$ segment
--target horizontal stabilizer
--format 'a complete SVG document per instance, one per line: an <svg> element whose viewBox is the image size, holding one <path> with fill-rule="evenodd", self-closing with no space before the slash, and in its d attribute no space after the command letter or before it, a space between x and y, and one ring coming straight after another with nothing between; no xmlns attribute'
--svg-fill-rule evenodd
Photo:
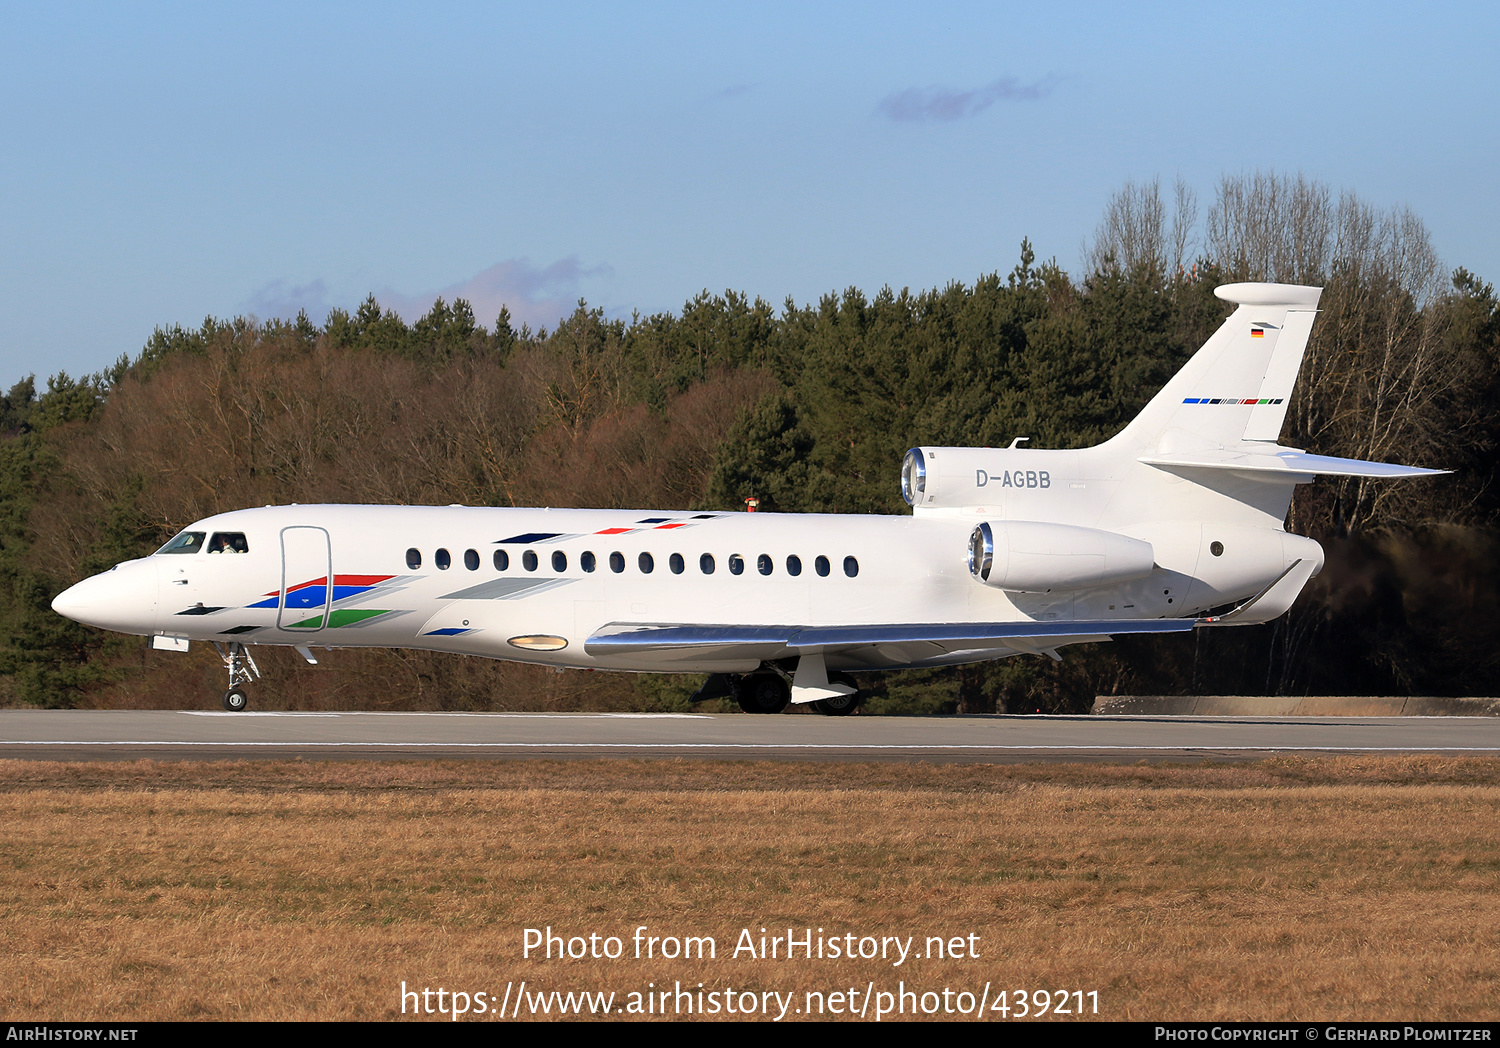
<svg viewBox="0 0 1500 1048"><path fill-rule="evenodd" d="M1314 475L1380 478L1388 479L1440 475L1451 471L1317 455L1293 449L1242 447L1235 448L1208 449L1186 453L1155 454L1142 456L1139 461L1155 466L1171 469L1183 468L1229 470L1266 474L1267 481Z"/></svg>

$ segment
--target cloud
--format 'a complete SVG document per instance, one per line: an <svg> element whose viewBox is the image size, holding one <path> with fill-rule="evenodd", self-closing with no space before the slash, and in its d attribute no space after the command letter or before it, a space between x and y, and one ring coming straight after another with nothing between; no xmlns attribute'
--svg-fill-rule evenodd
<svg viewBox="0 0 1500 1048"><path fill-rule="evenodd" d="M611 275L607 265L584 267L574 255L538 268L525 258L500 261L467 280L433 291L409 296L388 288L375 294L382 307L394 310L410 323L429 311L436 298L440 297L449 302L461 297L470 303L479 322L491 327L503 307L509 309L513 326L555 327L559 319L572 312L580 295L580 284L587 278Z"/></svg>
<svg viewBox="0 0 1500 1048"><path fill-rule="evenodd" d="M329 301L328 287L323 279L316 279L308 283L289 286L286 280L276 280L266 284L252 293L243 305L244 312L265 320L276 318L294 320L300 311L305 310L312 322L321 324L332 307Z"/></svg>
<svg viewBox="0 0 1500 1048"><path fill-rule="evenodd" d="M951 121L974 116L1000 101L1036 101L1051 93L1054 81L1050 77L1028 84L1022 84L1017 77L1005 76L979 88L963 91L940 87L911 88L889 95L880 102L877 109L889 119L900 122Z"/></svg>

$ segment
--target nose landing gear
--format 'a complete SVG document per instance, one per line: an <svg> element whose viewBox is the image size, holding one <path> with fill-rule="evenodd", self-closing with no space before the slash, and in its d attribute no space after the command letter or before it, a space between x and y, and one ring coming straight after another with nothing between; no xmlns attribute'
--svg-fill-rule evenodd
<svg viewBox="0 0 1500 1048"><path fill-rule="evenodd" d="M247 708L248 696L243 686L260 677L260 672L253 658L242 643L236 642L221 643L214 642L229 674L229 688L221 698L225 709L232 712L241 712Z"/></svg>

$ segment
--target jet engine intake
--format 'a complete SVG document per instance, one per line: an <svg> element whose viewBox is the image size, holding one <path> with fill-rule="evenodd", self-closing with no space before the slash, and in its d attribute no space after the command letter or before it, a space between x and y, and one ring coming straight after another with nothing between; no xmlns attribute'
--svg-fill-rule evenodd
<svg viewBox="0 0 1500 1048"><path fill-rule="evenodd" d="M1037 593L1088 588L1146 576L1154 569L1154 551L1151 543L1110 532L1072 525L1024 521L1001 521L980 523L971 533L968 556L969 570L977 581L1008 591Z"/></svg>

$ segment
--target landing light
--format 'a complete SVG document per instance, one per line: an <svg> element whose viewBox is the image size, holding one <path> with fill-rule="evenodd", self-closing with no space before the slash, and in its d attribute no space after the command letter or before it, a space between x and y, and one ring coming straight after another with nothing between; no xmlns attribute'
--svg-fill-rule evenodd
<svg viewBox="0 0 1500 1048"><path fill-rule="evenodd" d="M567 640L562 637L547 635L526 635L511 638L507 641L511 645L525 650L544 651L554 651L564 649L567 645Z"/></svg>

